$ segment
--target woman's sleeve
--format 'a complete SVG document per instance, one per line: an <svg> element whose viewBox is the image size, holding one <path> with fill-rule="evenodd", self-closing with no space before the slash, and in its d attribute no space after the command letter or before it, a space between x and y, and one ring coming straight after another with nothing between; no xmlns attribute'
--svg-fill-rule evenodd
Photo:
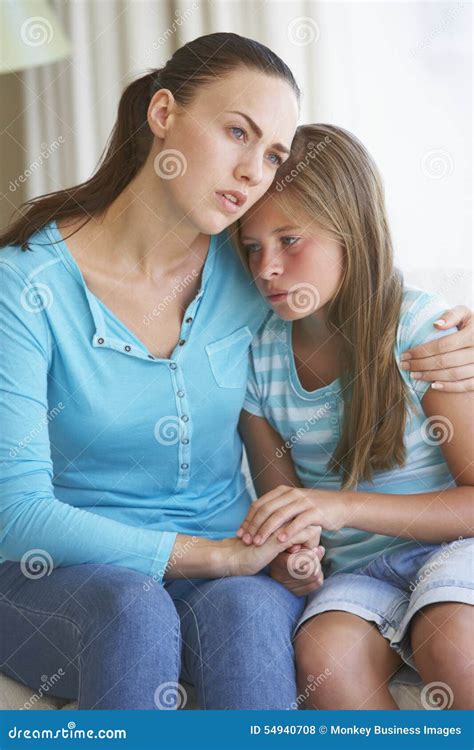
<svg viewBox="0 0 474 750"><path fill-rule="evenodd" d="M176 534L127 525L61 502L54 496L52 463L48 431L47 385L51 346L46 318L41 306L36 310L25 297L28 282L4 261L0 261L0 460L0 561L19 561L27 565L29 560L44 559L47 568L89 563L116 565L136 570L161 581L175 541Z"/></svg>

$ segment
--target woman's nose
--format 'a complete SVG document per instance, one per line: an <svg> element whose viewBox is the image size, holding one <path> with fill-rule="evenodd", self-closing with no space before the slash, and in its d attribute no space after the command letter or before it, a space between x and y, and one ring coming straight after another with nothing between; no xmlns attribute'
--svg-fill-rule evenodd
<svg viewBox="0 0 474 750"><path fill-rule="evenodd" d="M237 166L235 176L238 181L247 181L250 186L255 186L261 183L263 176L263 166L261 160L254 155L248 154L248 158L241 160Z"/></svg>

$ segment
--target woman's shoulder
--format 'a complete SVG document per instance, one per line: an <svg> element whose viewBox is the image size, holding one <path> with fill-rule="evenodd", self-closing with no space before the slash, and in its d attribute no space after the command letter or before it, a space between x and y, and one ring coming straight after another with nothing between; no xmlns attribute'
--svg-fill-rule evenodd
<svg viewBox="0 0 474 750"><path fill-rule="evenodd" d="M28 248L23 250L19 243L0 247L0 263L5 270L6 266L23 279L31 279L44 268L49 267L57 262L61 262L61 258L58 254L53 243L53 238L50 233L50 225L46 225L32 234L28 240Z"/></svg>

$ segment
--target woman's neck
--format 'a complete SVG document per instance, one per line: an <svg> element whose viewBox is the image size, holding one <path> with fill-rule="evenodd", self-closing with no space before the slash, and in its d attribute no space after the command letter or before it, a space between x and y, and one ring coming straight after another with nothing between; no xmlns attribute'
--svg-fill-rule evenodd
<svg viewBox="0 0 474 750"><path fill-rule="evenodd" d="M209 237L201 234L180 215L176 207L172 206L160 180L145 166L102 214L92 219L88 226L88 231L96 251L103 255L103 263L120 263L124 272L135 271L149 278L158 277L165 273L177 273L188 265L192 258L205 258L209 243Z"/></svg>

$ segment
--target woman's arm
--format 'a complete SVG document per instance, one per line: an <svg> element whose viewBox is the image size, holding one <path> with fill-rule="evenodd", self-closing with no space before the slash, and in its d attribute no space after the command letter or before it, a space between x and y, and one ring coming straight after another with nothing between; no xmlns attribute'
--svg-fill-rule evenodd
<svg viewBox="0 0 474 750"><path fill-rule="evenodd" d="M446 392L466 392L474 390L474 325L472 312L466 306L458 306L443 313L440 320L434 323L437 330L442 331L455 326L459 329L456 333L420 345L406 351L402 354L403 368L410 371L411 375L414 379L425 381L432 381L432 388Z"/></svg>
<svg viewBox="0 0 474 750"><path fill-rule="evenodd" d="M429 389L421 403L433 429L438 425L441 434L446 435L446 439L440 441L440 446L450 470L458 486L450 489L418 494L390 494L343 491L334 492L281 487L266 495L254 503L244 523L245 533L244 542L263 544L268 534L281 529L277 537L284 543L288 535L292 536L309 524L319 524L329 530L337 530L342 527L350 527L374 533L431 542L440 542L473 535L473 508L474 462L472 453L473 439L473 397L469 394L445 394Z"/></svg>

